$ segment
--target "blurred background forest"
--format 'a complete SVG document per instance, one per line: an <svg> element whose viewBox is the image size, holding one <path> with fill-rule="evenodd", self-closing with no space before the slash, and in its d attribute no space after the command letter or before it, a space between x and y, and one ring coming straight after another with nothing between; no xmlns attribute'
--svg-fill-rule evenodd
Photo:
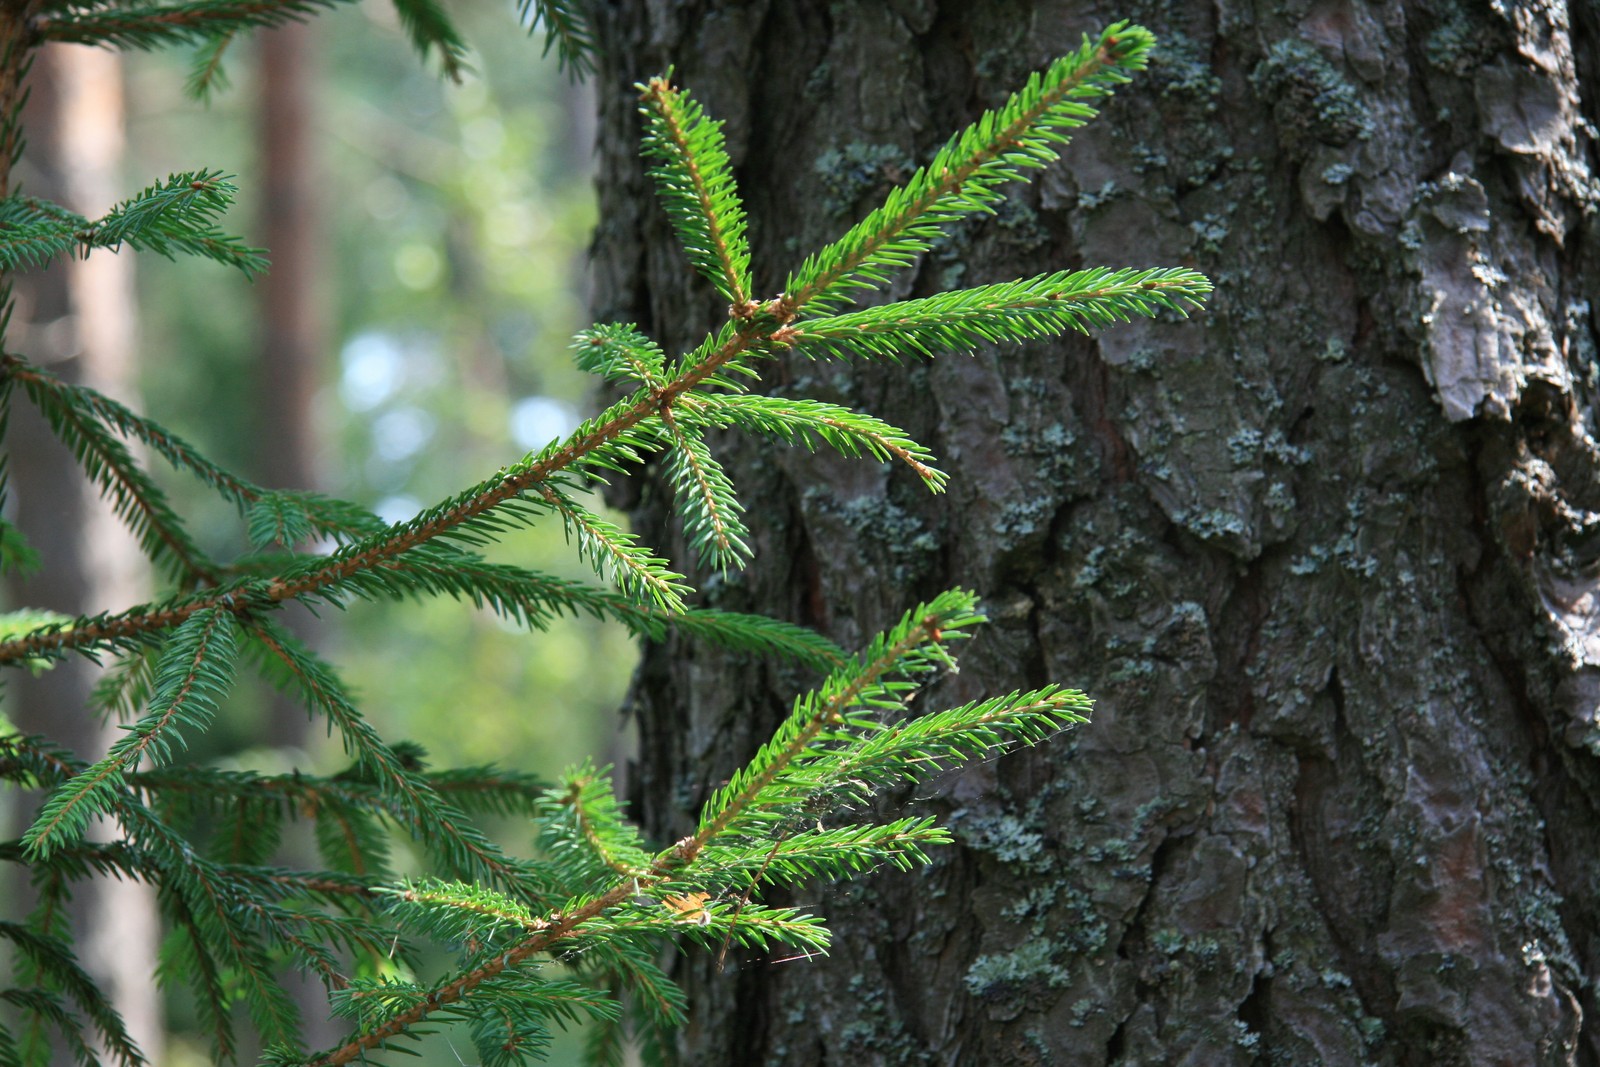
<svg viewBox="0 0 1600 1067"><path fill-rule="evenodd" d="M253 282L211 263L101 254L20 280L16 345L60 375L91 383L178 432L211 458L269 486L309 488L355 501L397 521L571 429L589 406L590 381L573 368L566 345L585 320L585 252L593 224L590 86L573 83L499 4L452 10L473 51L472 70L456 85L411 50L388 4L370 2L321 14L311 23L235 41L223 56L227 78L201 103L188 90L195 59L189 50L126 56L56 45L36 70L22 188L57 198L92 217L164 175L204 166L237 176L240 202L222 226L269 251L272 273ZM533 636L467 604L434 600L396 605L357 604L335 618L296 620L362 696L362 707L388 741L415 741L437 767L495 762L546 776L585 758L618 759L620 706L635 654L623 630L585 617ZM121 609L155 588L104 505L59 474L71 460L37 443L45 432L17 418L7 433L15 516L44 558L39 574L6 590L8 604L66 611ZM307 732L305 712L241 684L221 718L188 754L193 760L272 771L337 771L345 759L336 742ZM139 930L137 887L108 887L109 901L85 903L81 921L106 957L85 962L111 979L136 1027L160 932ZM0 709L17 730L79 714L92 675L86 665L7 687ZM152 464L209 552L226 560L249 546L237 516L194 483ZM147 1004L141 1041L154 1064L209 1063L203 1040L186 1036L183 1003ZM585 575L558 527L516 534L489 555L558 574ZM90 759L103 752L107 727L86 721L79 737ZM317 1042L316 993L306 991L308 1037ZM528 851L515 826L498 834L514 852ZM21 813L0 810L12 838Z"/></svg>

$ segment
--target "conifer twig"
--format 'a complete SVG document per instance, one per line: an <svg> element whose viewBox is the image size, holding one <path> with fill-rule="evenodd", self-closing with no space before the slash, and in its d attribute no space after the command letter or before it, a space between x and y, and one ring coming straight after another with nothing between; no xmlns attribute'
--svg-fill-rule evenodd
<svg viewBox="0 0 1600 1067"><path fill-rule="evenodd" d="M991 209L998 184L1018 178L1017 166L1039 167L1057 158L1053 145L1067 140L1059 130L1081 125L1096 112L1079 100L1108 94L1112 86L1128 80L1122 69L1142 69L1154 40L1146 29L1120 22L1108 27L1094 43L1086 38L1078 52L1057 59L1043 75L1037 74L1004 106L952 138L927 166L920 169L882 205L831 245L809 258L789 280L774 312L785 322L811 306L832 304L849 288L868 288L884 280L886 268L906 266L945 225L968 212Z"/></svg>
<svg viewBox="0 0 1600 1067"><path fill-rule="evenodd" d="M681 245L693 265L711 280L737 316L747 316L756 310L750 295L750 259L743 208L733 187L731 168L723 142L720 122L709 119L695 99L671 85L671 71L639 86L646 125L644 154L659 161L651 170L667 212L677 230Z"/></svg>
<svg viewBox="0 0 1600 1067"><path fill-rule="evenodd" d="M401 524L353 543L291 578L252 584L246 599L221 591L154 608L137 607L119 614L95 617L69 629L47 630L0 643L0 665L45 655L136 641L144 634L176 626L197 612L216 607L241 612L311 595L478 519L574 465L676 401L740 355L778 338L779 327L753 325L738 330L708 355L658 389L645 391L609 412L606 418L527 464L511 470L482 485L421 522Z"/></svg>
<svg viewBox="0 0 1600 1067"><path fill-rule="evenodd" d="M33 27L36 40L130 48L150 48L169 41L196 43L210 37L240 29L267 28L301 20L345 0L196 0L192 2L167 5L104 7L71 10L38 18Z"/></svg>

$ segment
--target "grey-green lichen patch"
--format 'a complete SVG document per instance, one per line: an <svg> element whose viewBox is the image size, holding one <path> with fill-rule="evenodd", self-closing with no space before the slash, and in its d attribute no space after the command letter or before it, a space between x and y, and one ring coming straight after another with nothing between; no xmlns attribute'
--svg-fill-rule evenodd
<svg viewBox="0 0 1600 1067"><path fill-rule="evenodd" d="M1207 255L1220 255L1223 249L1223 243L1230 233L1230 224L1225 216L1215 213L1209 213L1190 222L1190 228L1195 238L1194 247Z"/></svg>
<svg viewBox="0 0 1600 1067"><path fill-rule="evenodd" d="M1364 105L1357 90L1315 45L1295 37L1275 43L1250 76L1259 97L1272 101L1281 134L1291 151L1307 151L1315 141L1337 146L1372 134L1371 110Z"/></svg>
<svg viewBox="0 0 1600 1067"><path fill-rule="evenodd" d="M883 990L858 975L852 977L848 985L848 991L852 1004L856 1006L857 1017L839 1029L837 1049L846 1062L871 1062L914 1067L931 1062L928 1051L906 1027L903 1013L896 1011Z"/></svg>
<svg viewBox="0 0 1600 1067"><path fill-rule="evenodd" d="M1438 22L1424 39L1423 55L1429 65L1441 71L1456 75L1464 75L1481 65L1486 58L1503 45L1503 34L1494 32L1492 25L1474 20L1459 2L1447 0L1432 7L1438 14Z"/></svg>
<svg viewBox="0 0 1600 1067"><path fill-rule="evenodd" d="M1118 196L1123 194L1114 180L1107 179L1097 190L1083 190L1078 194L1077 205L1081 210L1090 211L1110 202Z"/></svg>
<svg viewBox="0 0 1600 1067"><path fill-rule="evenodd" d="M1036 251L1049 242L1050 236L1036 210L1019 195L1010 195L996 206L994 216L989 220L989 224L1001 245L1021 253Z"/></svg>
<svg viewBox="0 0 1600 1067"><path fill-rule="evenodd" d="M1180 509L1172 514L1173 521L1204 542L1213 544L1241 558L1252 558L1259 549L1253 544L1252 529L1248 516L1222 508L1197 508Z"/></svg>
<svg viewBox="0 0 1600 1067"><path fill-rule="evenodd" d="M822 186L821 204L830 215L837 217L848 215L869 192L881 194L890 188L903 183L916 169L915 159L900 145L851 142L841 148L825 152L812 164Z"/></svg>
<svg viewBox="0 0 1600 1067"><path fill-rule="evenodd" d="M969 847L992 855L1003 863L1043 870L1050 862L1044 851L1045 837L1037 828L1014 813L982 814L962 809L951 816L950 823L958 838Z"/></svg>
<svg viewBox="0 0 1600 1067"><path fill-rule="evenodd" d="M807 77L803 91L808 98L820 101L826 100L832 93L834 85L832 66L828 61L824 60L816 65Z"/></svg>
<svg viewBox="0 0 1600 1067"><path fill-rule="evenodd" d="M1076 478L1079 473L1080 449L1078 436L1062 422L1052 422L1039 429L1019 422L1008 426L1000 432L1000 441L1007 454L1015 458L1033 458L1036 462L1039 475L1059 483Z"/></svg>
<svg viewBox="0 0 1600 1067"><path fill-rule="evenodd" d="M898 587L909 587L927 573L940 546L938 537L915 515L885 497L874 494L863 494L841 499L828 487L812 486L806 490L803 499L806 512L815 516L840 522L858 536L870 536L874 542L881 545L890 562L892 579Z"/></svg>
<svg viewBox="0 0 1600 1067"><path fill-rule="evenodd" d="M970 966L964 978L967 989L974 997L989 1000L1010 1000L1039 989L1063 987L1071 980L1066 968L1052 961L1052 948L1047 940L1031 940L1019 948L1009 953L979 956Z"/></svg>
<svg viewBox="0 0 1600 1067"><path fill-rule="evenodd" d="M1004 505L991 525L992 531L998 539L998 547L1003 551L1034 542L1048 533L1054 509L1053 500L1033 498L1012 501Z"/></svg>
<svg viewBox="0 0 1600 1067"><path fill-rule="evenodd" d="M1164 97L1181 99L1198 106L1203 113L1214 113L1217 109L1222 85L1200 43L1188 34L1170 31L1163 34L1161 44L1150 64L1151 77Z"/></svg>

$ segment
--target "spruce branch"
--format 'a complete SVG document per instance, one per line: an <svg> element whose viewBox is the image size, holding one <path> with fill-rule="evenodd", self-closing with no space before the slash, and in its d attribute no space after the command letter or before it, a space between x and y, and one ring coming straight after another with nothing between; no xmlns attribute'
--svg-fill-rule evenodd
<svg viewBox="0 0 1600 1067"><path fill-rule="evenodd" d="M271 958L260 931L242 920L242 902L214 866L183 852L183 843L159 832L148 818L140 829L151 834L147 844L162 836L169 838L156 847L167 857L158 887L163 907L186 938L165 953L158 973L171 981L182 980L194 991L203 1017L209 1020L219 1058L233 1058L233 1040L231 1004L242 1001L254 1026L266 1041L291 1041L298 1028L298 1010L274 972Z"/></svg>
<svg viewBox="0 0 1600 1067"><path fill-rule="evenodd" d="M134 717L149 699L153 682L153 649L141 649L127 654L116 664L101 675L90 695L89 708L103 720L114 718L119 722L125 722Z"/></svg>
<svg viewBox="0 0 1600 1067"><path fill-rule="evenodd" d="M138 441L198 476L240 511L257 552L228 567L172 564L181 591L151 606L0 631L0 664L114 650L130 656L99 705L132 713L142 702L144 665L156 661L148 710L106 759L90 768L41 744L0 742L0 778L83 793L56 836L0 845L41 869L52 908L81 870L127 870L156 883L177 931L165 968L186 970L222 1053L233 1052L228 1012L242 994L280 1063L296 1062L293 1008L272 981L271 960L281 953L321 976L358 1032L313 1063L352 1063L436 1018L467 1020L484 1063L515 1063L543 1048L552 1018L619 1019L609 990L626 981L652 1032L683 1018L682 996L650 960L662 937L825 951L828 935L816 917L749 901L758 884L918 863L949 834L926 817L825 829L820 819L886 785L910 782L957 761L989 756L1083 719L1087 698L1054 685L912 717L907 711L929 677L953 665L947 647L979 621L973 596L955 590L919 607L853 657L799 626L684 606L690 590L651 550L585 507L582 493L662 450L691 544L706 565L738 564L749 554L738 500L707 439L727 427L908 466L933 490L944 484L927 451L895 426L834 404L749 394L760 360L791 350L808 357L895 358L1080 330L1198 302L1210 285L1190 271L1066 271L845 314L830 314L849 292L875 285L923 252L941 224L997 203L999 185L1053 159L1055 148L1144 57L1149 34L1121 23L1034 79L1001 110L958 135L886 205L791 276L787 294L763 303L753 299L746 224L719 125L664 76L642 86L651 169L690 261L730 303L728 319L675 361L631 325L596 326L576 339L579 366L634 390L570 434L408 520L387 526L353 504L260 489L215 468L161 428L93 392L65 386L13 357L0 357L0 391L21 380L39 406L68 412L135 520L168 529L123 441ZM694 834L652 854L625 819L605 773L584 765L553 789L489 768L427 773L416 751L379 740L328 667L266 616L287 601L326 603L445 594L537 628L568 612L614 618L655 639L673 629L741 651L785 654L829 671L753 759L707 800ZM235 655L219 643L238 629L263 670L339 731L354 766L337 776L268 776L173 766L133 771L142 757L165 758L174 730L205 724ZM226 190L202 171L187 192L169 178L94 224L39 201L0 202L0 261L119 242L200 254ZM206 20L190 5L122 10L68 5L46 28L118 14L144 26L106 29L114 43L227 34L322 3L296 0L272 9L219 0ZM474 549L555 513L611 590L487 561ZM458 945L463 959L440 983L346 978L340 958L384 951L388 922ZM465 818L468 810L530 815L539 826L539 861L506 858ZM330 872L291 872L263 867L285 821L310 816ZM428 846L438 876L380 889L391 822ZM420 50L439 48L449 70L462 52L436 0L396 0ZM531 0L525 8L579 64L586 34L573 3ZM129 839L106 848L69 840L79 813L115 815ZM569 962L590 986L541 976L545 958ZM295 554L292 547L323 534L342 542L326 555ZM206 833L198 854L174 827ZM150 553L177 551L160 537Z"/></svg>
<svg viewBox="0 0 1600 1067"><path fill-rule="evenodd" d="M750 559L749 536L731 479L712 455L705 439L690 427L682 425L668 412L663 412L663 420L670 445L666 476L674 490L690 548L696 552L703 567L715 567L725 573L730 567L740 568Z"/></svg>
<svg viewBox="0 0 1600 1067"><path fill-rule="evenodd" d="M753 758L705 803L697 832L674 848L683 863L691 862L707 845L731 828L769 826L782 817L772 811L780 802L787 807L808 795L804 782L784 777L788 768L841 727L857 724L855 710L898 707L915 685L907 679L953 663L943 646L983 619L975 613L976 597L955 589L906 614L898 625L875 639L871 645L834 673L815 691L797 700L791 714Z"/></svg>
<svg viewBox="0 0 1600 1067"><path fill-rule="evenodd" d="M324 593L362 571L439 537L485 539L511 522L525 521L529 509L525 495L531 488L558 496L557 502L542 498L560 511L559 494L547 484L566 469L616 465L608 456L652 443L655 435L641 437L638 428L748 352L777 343L782 328L767 322L733 328L715 346L706 346L692 363L678 369L660 389L643 390L581 426L572 436L411 520L362 537L286 576L251 585L249 598L235 596L238 587L224 587L206 594L79 620L71 628L41 630L20 638L0 641L0 664L72 651L135 646L152 633L178 624L196 612L220 605L236 612L256 611L276 603ZM634 547L635 558L622 560L623 573L632 575L665 609L677 609L682 595L671 572L635 569L648 554ZM627 542L601 528L589 543L604 559ZM581 514L573 512L579 538L591 535L581 528Z"/></svg>
<svg viewBox="0 0 1600 1067"><path fill-rule="evenodd" d="M235 507L243 515L250 519L257 504L271 497L273 511L283 512L285 524L301 522L286 513L293 510L303 513L304 521L316 534L345 539L368 535L383 528L383 523L365 509L345 501L303 491L268 491L208 460L191 444L148 418L136 414L122 404L86 386L64 382L56 376L13 355L0 355L0 372L8 389L11 382L20 382L38 406L72 409L83 419L96 421L127 440L140 442L165 459L175 470L189 472Z"/></svg>
<svg viewBox="0 0 1600 1067"><path fill-rule="evenodd" d="M836 667L846 658L839 646L815 631L770 617L707 609L695 609L684 613L670 616L641 612L642 621L651 622L658 621L688 636L731 650L765 656L778 655L822 671ZM647 634L654 639L660 639L656 634Z"/></svg>
<svg viewBox="0 0 1600 1067"><path fill-rule="evenodd" d="M583 8L583 0L518 0L519 15L531 32L543 28L545 35L544 55L555 47L562 68L579 77L593 73L595 69L596 44Z"/></svg>
<svg viewBox="0 0 1600 1067"><path fill-rule="evenodd" d="M751 301L750 258L744 213L734 183L719 121L710 119L690 94L671 85L671 70L666 75L638 85L645 124L643 154L657 163L649 169L664 208L677 233L682 248L696 269L710 281L739 317L747 317L757 309Z"/></svg>
<svg viewBox="0 0 1600 1067"><path fill-rule="evenodd" d="M580 332L575 336L572 348L578 368L613 382L626 381L647 388L659 388L665 364L665 354L657 343L645 336L634 325L602 324Z"/></svg>
<svg viewBox="0 0 1600 1067"><path fill-rule="evenodd" d="M793 326L794 351L809 356L825 355L837 358L876 357L897 361L909 352L927 355L974 350L984 345L1057 335L1069 329L1085 332L1128 320L1130 315L1152 317L1162 308L1185 315L1212 286L1200 273L1181 268L1140 270L1093 268L983 286L867 308L846 314L806 320Z"/></svg>
<svg viewBox="0 0 1600 1067"><path fill-rule="evenodd" d="M536 817L540 828L537 843L541 853L570 874L573 883L595 892L619 876L625 878L648 877L651 859L636 829L624 820L608 772L586 764L566 774L561 787L547 791L541 801Z"/></svg>
<svg viewBox="0 0 1600 1067"><path fill-rule="evenodd" d="M531 889L527 869L509 859L436 792L425 778L407 768L358 711L331 670L281 627L266 620L251 620L245 629L260 651L263 664L276 668L271 680L295 688L304 703L324 715L332 727L339 730L347 753L356 759L358 769L377 785L399 820L424 843L436 850L448 869L482 881L525 892Z"/></svg>
<svg viewBox="0 0 1600 1067"><path fill-rule="evenodd" d="M176 173L118 205L94 222L49 202L17 195L0 201L0 269L43 265L55 256L85 254L96 248L116 250L125 244L136 250L149 251L171 258L179 254L202 256L242 270L249 276L265 271L267 264L261 250L247 246L240 239L222 232L214 223L232 204L237 190L230 179L219 172L205 170Z"/></svg>
<svg viewBox="0 0 1600 1067"><path fill-rule="evenodd" d="M877 825L855 825L793 833L766 848L733 844L707 846L700 855L701 868L718 876L740 874L752 883L760 881L776 884L815 878L839 879L870 870L886 862L903 871L929 861L924 847L950 843L950 833L930 816L904 818Z"/></svg>
<svg viewBox="0 0 1600 1067"><path fill-rule="evenodd" d="M97 984L79 965L69 945L61 938L33 930L21 924L0 920L0 941L10 942L18 954L41 979L70 996L93 1025L106 1052L123 1067L142 1067L146 1062L140 1050L127 1033L123 1021ZM65 1012L64 1020L48 1008L45 1000L6 995L6 999L32 1011L49 1015L62 1033L76 1033L82 1025L78 1019ZM7 994L24 992L9 989ZM49 998L49 1002L58 1005L59 1001Z"/></svg>
<svg viewBox="0 0 1600 1067"><path fill-rule="evenodd" d="M199 44L192 58L184 89L185 95L204 103L209 103L213 93L226 90L229 86L229 79L223 61L229 48L239 34L240 30L227 30L207 38Z"/></svg>
<svg viewBox="0 0 1600 1067"><path fill-rule="evenodd" d="M932 491L942 492L948 477L930 465L933 454L901 430L877 418L836 404L807 399L748 394L699 393L682 404L698 422L718 426L736 425L745 430L770 436L814 451L820 442L849 457L869 456L882 462L897 461L909 467ZM804 324L809 328L817 319Z"/></svg>
<svg viewBox="0 0 1600 1067"><path fill-rule="evenodd" d="M151 560L166 567L175 577L215 584L219 570L195 544L163 492L139 466L127 448L83 401L83 392L67 388L54 388L60 381L38 372L23 372L21 363L9 362L4 366L7 375L21 382L28 397L40 411L59 440L69 448L87 475L97 484L117 515L138 538L141 548Z"/></svg>
<svg viewBox="0 0 1600 1067"><path fill-rule="evenodd" d="M565 494L548 485L541 487L541 494L552 510L561 516L569 539L576 543L580 557L587 559L602 578L610 577L624 592L641 597L647 596L660 610L678 613L685 610L684 595L689 591L680 576L666 567L666 560L656 556L631 534L600 518Z"/></svg>
<svg viewBox="0 0 1600 1067"><path fill-rule="evenodd" d="M1092 43L1086 35L1078 51L1055 60L1045 72L1036 74L997 111L987 112L973 125L952 137L931 161L846 234L810 258L787 280L779 317L787 320L806 310L835 308L851 291L883 285L891 272L912 264L949 223L974 211L991 211L1000 198L999 185L1021 179L1021 169L1043 167L1057 159L1057 146L1067 143L1065 131L1082 125L1098 113L1086 101L1104 97L1129 80L1127 72L1143 69L1155 39L1145 28L1121 21L1109 27Z"/></svg>
<svg viewBox="0 0 1600 1067"><path fill-rule="evenodd" d="M33 25L37 40L145 50L171 43L198 44L220 34L301 22L342 0L194 0L195 2L163 5L103 7L74 5L39 17Z"/></svg>
<svg viewBox="0 0 1600 1067"><path fill-rule="evenodd" d="M886 709L903 707L923 675L953 665L945 646L979 622L973 595L953 590L914 610L830 677L814 694L797 702L795 712L748 765L706 803L698 830L645 862L631 830L617 824L614 800L600 800L599 774L583 768L547 800L554 817L544 842L598 882L552 912L538 913L521 902L480 887L435 882L406 884L394 890L409 924L432 937L471 945L474 963L427 990L407 985L403 996L391 997L383 1014L363 1017L362 1029L344 1045L313 1058L311 1067L351 1062L442 1011L470 1015L537 955L554 951L599 952L641 935L675 933L712 945L725 940L758 947L778 943L825 952L828 934L817 917L743 901L736 905L695 887L772 876L802 876L813 871L844 875L883 862L906 865L924 857L923 846L948 840L948 834L925 819L901 819L879 827L791 834L772 846L772 824L804 810L817 786L842 792L852 785L833 772L884 729L873 716ZM863 775L892 763L927 763L958 751L987 752L1010 741L1035 741L1065 717L1054 716L1047 696L1032 703L1006 699L941 715L913 738L902 724L887 731L902 739L848 765Z"/></svg>
<svg viewBox="0 0 1600 1067"><path fill-rule="evenodd" d="M20 1042L0 1025L0 1063L8 1067L28 1067L40 1061L43 1048L42 1024L48 1024L59 1035L68 1051L77 1063L93 1063L94 1053L85 1040L81 1020L67 1008L61 997L50 991L38 988L13 988L0 991L0 1002L11 1005L28 1020L28 1029Z"/></svg>
<svg viewBox="0 0 1600 1067"><path fill-rule="evenodd" d="M439 55L442 73L454 83L460 84L464 74L471 70L466 62L468 50L465 42L441 5L434 0L393 0L395 10L404 31L420 55L425 58L435 50Z"/></svg>
<svg viewBox="0 0 1600 1067"><path fill-rule="evenodd" d="M146 757L163 761L168 756L172 737L183 729L203 730L216 712L217 701L232 682L236 622L230 614L214 609L190 617L172 634L156 664L153 694L148 713L119 740L104 759L73 777L49 798L22 840L34 858L46 859L55 848L80 836L93 816L112 810L123 784L123 771Z"/></svg>

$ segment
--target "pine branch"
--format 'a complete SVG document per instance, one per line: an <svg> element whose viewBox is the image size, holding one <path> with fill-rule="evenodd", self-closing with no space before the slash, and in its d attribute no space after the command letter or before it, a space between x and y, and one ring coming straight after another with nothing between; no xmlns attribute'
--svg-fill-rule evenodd
<svg viewBox="0 0 1600 1067"><path fill-rule="evenodd" d="M118 249L123 245L173 258L179 254L202 256L240 269L250 276L267 269L262 250L245 246L240 239L222 232L214 223L232 204L237 188L221 172L203 171L177 173L116 206L103 218L94 222L53 204L30 197L13 197L0 202L0 270L26 265L40 266L59 255L86 254L95 248Z"/></svg>
<svg viewBox="0 0 1600 1067"><path fill-rule="evenodd" d="M671 72L635 87L640 91L641 113L645 120L643 155L657 162L649 171L667 214L692 265L707 278L741 318L757 311L751 300L750 259L743 208L735 188L721 130L722 123L707 117L699 104L688 93L670 85Z"/></svg>
<svg viewBox="0 0 1600 1067"><path fill-rule="evenodd" d="M724 573L731 567L740 568L750 559L749 536L731 480L712 454L704 438L668 414L664 414L664 422L671 446L666 471L667 480L673 486L689 547L697 553L701 567L716 567Z"/></svg>
<svg viewBox="0 0 1600 1067"><path fill-rule="evenodd" d="M1125 72L1143 69L1155 39L1145 28L1122 22L1109 26L1093 44L1086 36L1078 52L1056 59L1044 73L1035 75L996 112L986 112L978 122L955 136L903 186L892 191L884 203L834 243L808 259L787 281L778 317L786 322L805 310L835 308L851 291L884 285L890 272L910 265L940 233L943 226L970 212L990 210L1000 200L999 185L1021 178L1020 168L1040 168L1058 159L1056 147L1068 141L1064 131L1080 126L1098 113L1084 101L1104 97L1129 79Z"/></svg>
<svg viewBox="0 0 1600 1067"><path fill-rule="evenodd" d="M461 83L463 75L470 70L466 62L468 51L466 44L442 7L433 0L393 0L395 9L402 27L420 55L426 58L431 51L438 51L443 74L457 85Z"/></svg>
<svg viewBox="0 0 1600 1067"><path fill-rule="evenodd" d="M594 73L597 47L583 10L582 0L517 0L520 19L533 31L543 27L546 37L543 54L548 54L552 47L556 49L561 67L578 77Z"/></svg>
<svg viewBox="0 0 1600 1067"><path fill-rule="evenodd" d="M105 1050L123 1067L139 1067L145 1063L143 1055L127 1033L123 1021L94 980L80 967L67 943L59 938L39 933L20 924L0 920L0 941L9 941L20 955L42 978L71 997L93 1025ZM57 1026L64 1032L75 1032L82 1026L76 1018L69 1016L68 1027ZM37 1001L29 1008L39 1011Z"/></svg>
<svg viewBox="0 0 1600 1067"><path fill-rule="evenodd" d="M595 326L576 334L572 347L578 368L613 382L628 382L647 388L660 388L666 357L659 345L641 333L633 325L606 324Z"/></svg>
<svg viewBox="0 0 1600 1067"><path fill-rule="evenodd" d="M245 628L263 654L263 663L276 666L275 682L294 688L307 707L321 713L340 732L347 753L356 759L358 768L380 789L395 815L420 840L435 850L450 871L521 892L535 891L525 867L508 859L420 776L407 769L359 713L329 668L280 627L264 620L253 620Z"/></svg>
<svg viewBox="0 0 1600 1067"><path fill-rule="evenodd" d="M123 785L123 771L145 757L164 761L170 752L169 736L181 729L204 729L216 712L216 702L231 683L236 648L234 640L235 621L230 614L215 609L193 616L175 631L157 660L153 695L148 714L112 747L106 758L69 780L51 796L23 838L31 856L42 859L64 843L79 838L93 816L110 812Z"/></svg>
<svg viewBox="0 0 1600 1067"><path fill-rule="evenodd" d="M883 462L896 461L906 464L932 491L941 492L948 477L928 464L935 457L903 431L872 416L837 405L816 400L748 394L700 393L682 403L699 423L720 426L736 425L745 430L761 433L814 451L819 442L850 458L866 455ZM809 329L817 320L810 320L804 326Z"/></svg>
<svg viewBox="0 0 1600 1067"><path fill-rule="evenodd" d="M973 350L984 345L1057 335L1070 328L1083 333L1140 315L1152 318L1161 308L1184 314L1212 289L1203 275L1182 268L1138 270L1096 268L1074 272L1060 272L873 307L841 315L807 320L791 328L795 352L808 356L900 358L909 352L926 355Z"/></svg>
<svg viewBox="0 0 1600 1067"><path fill-rule="evenodd" d="M331 8L342 0L198 0L194 2L166 5L107 7L69 7L60 13L41 16L34 25L38 40L146 50L170 43L201 43L220 34L305 21L310 16Z"/></svg>
<svg viewBox="0 0 1600 1067"><path fill-rule="evenodd" d="M82 402L81 392L50 387L52 382L41 375L20 373L17 365L7 363L6 372L16 376L57 437L68 447L91 479L96 482L118 516L137 537L145 554L177 577L215 583L218 570L192 540L161 489L141 470L129 451Z"/></svg>
<svg viewBox="0 0 1600 1067"><path fill-rule="evenodd" d="M239 30L228 30L207 38L199 44L192 59L184 90L186 96L204 103L209 103L213 93L226 90L229 86L229 80L223 60L227 51L239 34Z"/></svg>

